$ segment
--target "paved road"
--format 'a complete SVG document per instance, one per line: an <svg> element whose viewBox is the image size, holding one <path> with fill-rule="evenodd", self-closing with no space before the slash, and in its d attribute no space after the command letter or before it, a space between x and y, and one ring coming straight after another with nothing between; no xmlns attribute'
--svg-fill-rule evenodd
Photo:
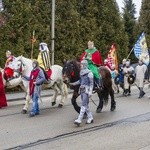
<svg viewBox="0 0 150 150"><path fill-rule="evenodd" d="M25 92L17 92L13 93L9 92L10 93L6 93L7 101L16 101L23 100L25 97ZM54 91L54 90L49 89L47 90L42 90L41 95L43 97L48 97L53 95ZM72 90L68 90L68 93L72 93Z"/></svg>
<svg viewBox="0 0 150 150"><path fill-rule="evenodd" d="M142 99L137 99L138 95L138 90L134 87L132 91L132 96L128 97L121 97L121 94L116 94L117 108L115 112L110 112L110 103L104 108L102 113L98 114L95 113L96 107L91 101L90 103L90 107L94 116L94 123L89 125L84 124L86 120L83 120L81 127L76 127L73 122L76 118L78 114L74 110L69 100L66 101L65 105L62 109L58 109L57 106L52 107L50 101L50 97L43 97L44 103L40 105L41 109L41 114L38 116L33 118L29 118L27 113L24 115L20 113L23 106L23 101L10 101L7 109L1 109L0 118L1 129L0 130L0 149L10 149L47 150L75 150L79 149L96 150L150 150L150 120L150 99L147 98L148 94L150 94L150 89L146 88L146 92L149 93ZM98 103L97 96L94 94L93 98L96 103ZM71 95L69 95L70 100ZM80 99L77 100L80 102ZM59 104L59 98L58 101Z"/></svg>

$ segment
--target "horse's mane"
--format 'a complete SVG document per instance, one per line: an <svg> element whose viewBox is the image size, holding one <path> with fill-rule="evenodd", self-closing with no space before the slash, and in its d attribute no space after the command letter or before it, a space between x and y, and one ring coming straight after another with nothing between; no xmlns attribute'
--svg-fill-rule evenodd
<svg viewBox="0 0 150 150"><path fill-rule="evenodd" d="M31 66L32 62L32 59L27 58L23 56L19 56L15 59L22 60L23 63L29 66Z"/></svg>
<svg viewBox="0 0 150 150"><path fill-rule="evenodd" d="M80 63L79 62L75 60L73 60L69 61L73 64L74 68L74 73L75 75L79 80L80 76L80 68L79 67Z"/></svg>

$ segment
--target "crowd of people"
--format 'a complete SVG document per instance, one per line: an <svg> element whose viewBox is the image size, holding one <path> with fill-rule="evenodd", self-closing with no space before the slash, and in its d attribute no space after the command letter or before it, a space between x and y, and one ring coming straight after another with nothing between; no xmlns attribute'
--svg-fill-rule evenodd
<svg viewBox="0 0 150 150"><path fill-rule="evenodd" d="M96 48L93 41L88 41L88 44L87 42L88 47L83 53L80 58L80 80L71 84L71 85L75 85L80 84L80 88L81 100L82 101L81 106L80 113L78 117L74 122L75 124L80 125L82 121L82 119L86 111L88 117L87 122L89 124L93 122L93 117L91 112L89 108L89 99L91 98L92 94L93 88L103 89L103 82L101 76L99 72L99 67L102 65L106 67L109 71L112 77L112 86L114 90L115 93L120 93L119 86L122 88L123 92L123 96L127 97L131 95L131 86L134 82L134 79L139 90L139 94L138 98L142 98L145 94L144 89L144 83L145 75L147 68L147 67L140 58L138 64L134 69L131 65L130 61L125 59L122 60L122 64L119 65L119 69L117 71L115 64L109 64L107 59L105 59L103 63L102 58L100 52ZM33 69L29 77L23 76L22 78L29 81L30 93L30 95L32 99L32 108L30 113L29 116L32 117L39 115L40 111L38 103L39 97L40 99L41 87L42 85L46 79L44 74L42 70L39 65L39 63L41 64L41 59L43 59L43 65L45 69L49 70L50 68L49 51L43 51L43 49L41 46L38 60L33 60ZM7 80L12 78L13 76L13 71L11 67L10 66L11 62L16 58L11 54L10 50L6 51L6 56L7 58L4 70L5 74L5 77ZM4 86L2 82L2 74L0 74L0 93L1 97L0 104L0 108L2 107L6 107L7 105ZM40 58L40 62L39 62L39 58Z"/></svg>

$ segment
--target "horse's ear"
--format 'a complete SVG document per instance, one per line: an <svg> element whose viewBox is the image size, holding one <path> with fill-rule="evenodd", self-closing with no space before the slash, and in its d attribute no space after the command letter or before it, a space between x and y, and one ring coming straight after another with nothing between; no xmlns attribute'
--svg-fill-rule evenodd
<svg viewBox="0 0 150 150"><path fill-rule="evenodd" d="M62 63L64 66L67 62L67 60L65 59L64 60L63 58Z"/></svg>

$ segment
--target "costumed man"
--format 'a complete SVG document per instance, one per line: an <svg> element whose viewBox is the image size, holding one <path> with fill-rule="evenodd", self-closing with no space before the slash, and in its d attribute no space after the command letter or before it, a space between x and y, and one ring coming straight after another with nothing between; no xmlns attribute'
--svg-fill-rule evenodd
<svg viewBox="0 0 150 150"><path fill-rule="evenodd" d="M42 42L42 43L39 44L39 52L40 50L37 60L39 62L39 66L43 69L44 69L44 73L46 77L47 80L49 80L51 76L52 73L51 68L50 57L49 50L47 44Z"/></svg>
<svg viewBox="0 0 150 150"><path fill-rule="evenodd" d="M88 124L92 123L93 121L93 117L91 112L89 108L89 99L92 95L93 87L93 74L88 68L88 61L86 60L82 60L80 66L81 70L80 71L80 80L77 81L73 83L69 83L74 86L76 85L80 85L80 90L81 98L82 102L79 116L77 117L79 118L74 121L74 124L77 124L79 126L81 124L83 117L86 111L86 113L88 118L87 123Z"/></svg>
<svg viewBox="0 0 150 150"><path fill-rule="evenodd" d="M103 65L103 64L100 52L94 47L94 42L92 41L88 41L88 49L86 49L84 53L81 55L80 60L81 61L85 59L88 61L88 67L92 72L94 76L94 80L97 87L97 88L101 88L103 87L102 80L100 76L100 75L98 67L102 65Z"/></svg>
<svg viewBox="0 0 150 150"><path fill-rule="evenodd" d="M119 84L120 86L123 90L123 96L125 92L124 85L124 76L123 69L125 68L126 64L126 59L123 59L122 62L123 63L119 65Z"/></svg>
<svg viewBox="0 0 150 150"><path fill-rule="evenodd" d="M40 97L41 91L41 87L45 80L46 80L45 77L43 70L39 67L39 64L37 60L34 60L32 64L33 66L33 68L31 72L30 77L24 76L23 75L23 79L28 80L29 82L30 95L32 99L32 109L29 115L29 117L34 117L35 115L39 115L39 110L40 112L39 107L38 100Z"/></svg>
<svg viewBox="0 0 150 150"><path fill-rule="evenodd" d="M118 74L118 71L114 68L116 68L114 64L112 64L111 69L112 83L112 85L114 92L119 93L119 89L118 85L115 84L115 78Z"/></svg>
<svg viewBox="0 0 150 150"><path fill-rule="evenodd" d="M145 94L144 90L143 92L144 84L144 79L147 68L147 67L144 63L143 65L143 60L141 59L139 59L139 63L137 67L136 65L135 71L136 77L136 84L140 92L139 93L139 97L137 98L142 98Z"/></svg>
<svg viewBox="0 0 150 150"><path fill-rule="evenodd" d="M6 52L6 56L7 60L6 61L4 70L5 76L5 78L6 80L12 78L14 73L14 72L11 66L11 62L16 58L11 54L11 51L7 50Z"/></svg>
<svg viewBox="0 0 150 150"><path fill-rule="evenodd" d="M0 108L5 107L7 106L7 102L5 92L5 88L4 87L2 75L1 70L0 72Z"/></svg>
<svg viewBox="0 0 150 150"><path fill-rule="evenodd" d="M39 63L39 67L40 66L46 70L44 71L48 71L49 70L51 66L50 59L49 51L48 47L46 43L40 43L39 45L39 49L40 51L38 57L38 59L37 59Z"/></svg>
<svg viewBox="0 0 150 150"><path fill-rule="evenodd" d="M130 67L130 61L126 61L126 65L123 69L124 77L124 87L125 91L124 96L130 96L131 94L131 85L128 81L128 78L129 76L134 74L134 69L131 65Z"/></svg>

